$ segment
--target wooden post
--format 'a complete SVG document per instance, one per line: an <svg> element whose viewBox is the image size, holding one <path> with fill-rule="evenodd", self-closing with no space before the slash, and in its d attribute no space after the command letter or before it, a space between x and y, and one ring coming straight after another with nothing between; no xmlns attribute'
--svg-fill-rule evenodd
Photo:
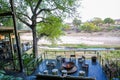
<svg viewBox="0 0 120 80"><path fill-rule="evenodd" d="M43 53L44 55L44 61L45 59L45 52Z"/></svg>
<svg viewBox="0 0 120 80"><path fill-rule="evenodd" d="M10 54L12 57L12 61L14 69L15 69L15 65L13 57L14 52L13 49L13 45L11 37L11 34L9 32L9 40L10 44L11 54Z"/></svg>
<svg viewBox="0 0 120 80"><path fill-rule="evenodd" d="M55 50L55 59L57 57L56 52Z"/></svg>
<svg viewBox="0 0 120 80"><path fill-rule="evenodd" d="M17 28L16 23L16 17L14 5L14 1L12 0L10 0L11 7L12 13L13 22L14 26L15 36L17 48L18 52L18 56L20 68L20 72L24 72L22 59L21 56L21 52L20 45L19 41Z"/></svg>

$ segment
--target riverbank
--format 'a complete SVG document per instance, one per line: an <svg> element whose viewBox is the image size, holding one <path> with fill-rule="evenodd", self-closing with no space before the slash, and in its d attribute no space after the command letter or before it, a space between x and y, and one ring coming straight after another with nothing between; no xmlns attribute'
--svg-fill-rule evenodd
<svg viewBox="0 0 120 80"><path fill-rule="evenodd" d="M65 35L60 37L60 41L57 41L58 46L60 43L60 45L63 44L77 44L92 45L107 46L119 46L120 42L120 30L117 31L102 32L97 32L87 33L81 32L79 33L71 31L65 32ZM31 34L25 34L21 36L21 40L23 41L27 41L32 40L32 38ZM44 45L48 44L46 45L52 44L44 38L43 38L38 41L38 45Z"/></svg>

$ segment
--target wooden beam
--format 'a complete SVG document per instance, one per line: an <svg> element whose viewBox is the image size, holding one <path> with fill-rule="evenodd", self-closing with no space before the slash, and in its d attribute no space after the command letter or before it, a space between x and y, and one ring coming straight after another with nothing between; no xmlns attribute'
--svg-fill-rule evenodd
<svg viewBox="0 0 120 80"><path fill-rule="evenodd" d="M10 10L9 12L1 13L0 12L0 16L3 16L1 17L6 16L11 16L12 14L12 12Z"/></svg>
<svg viewBox="0 0 120 80"><path fill-rule="evenodd" d="M9 33L13 33L14 32L13 28L9 27L0 27L0 33L4 33L2 34Z"/></svg>

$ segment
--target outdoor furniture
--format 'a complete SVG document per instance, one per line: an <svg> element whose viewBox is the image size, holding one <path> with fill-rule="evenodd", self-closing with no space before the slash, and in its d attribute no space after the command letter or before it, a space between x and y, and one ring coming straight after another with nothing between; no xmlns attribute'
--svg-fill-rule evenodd
<svg viewBox="0 0 120 80"><path fill-rule="evenodd" d="M37 74L36 76L36 80L97 80L95 78L87 77L80 77L72 76L68 76L64 77L56 75L49 75Z"/></svg>
<svg viewBox="0 0 120 80"><path fill-rule="evenodd" d="M63 80L63 77L56 75L49 75L37 74L36 76L36 80Z"/></svg>
<svg viewBox="0 0 120 80"><path fill-rule="evenodd" d="M53 75L58 75L58 69L53 69L52 72Z"/></svg>
<svg viewBox="0 0 120 80"><path fill-rule="evenodd" d="M54 61L50 62L47 61L46 64L47 67L55 67L56 65Z"/></svg>
<svg viewBox="0 0 120 80"><path fill-rule="evenodd" d="M62 58L62 63L66 62L66 58Z"/></svg>
<svg viewBox="0 0 120 80"><path fill-rule="evenodd" d="M66 62L62 64L62 70L67 70L68 75L69 74L74 73L77 71L77 67L74 62Z"/></svg>
<svg viewBox="0 0 120 80"><path fill-rule="evenodd" d="M83 63L85 60L81 57L77 59L79 60L78 61L79 63Z"/></svg>
<svg viewBox="0 0 120 80"><path fill-rule="evenodd" d="M62 76L67 76L67 70L62 70L61 73L62 71Z"/></svg>
<svg viewBox="0 0 120 80"><path fill-rule="evenodd" d="M97 57L96 56L92 56L91 59L93 63L97 63L96 62Z"/></svg>
<svg viewBox="0 0 120 80"><path fill-rule="evenodd" d="M75 63L73 62L66 62L62 64L62 67L67 70L71 70L75 65Z"/></svg>
<svg viewBox="0 0 120 80"><path fill-rule="evenodd" d="M88 72L89 66L89 65L84 63L83 65L82 63L82 70L86 71L87 72Z"/></svg>
<svg viewBox="0 0 120 80"><path fill-rule="evenodd" d="M48 74L48 70L44 70L43 74L44 72L44 74Z"/></svg>
<svg viewBox="0 0 120 80"><path fill-rule="evenodd" d="M76 59L76 55L70 55L70 61L74 61L72 60Z"/></svg>
<svg viewBox="0 0 120 80"><path fill-rule="evenodd" d="M61 56L57 56L56 59L57 61L61 61L62 59L62 57Z"/></svg>
<svg viewBox="0 0 120 80"><path fill-rule="evenodd" d="M85 71L81 70L80 72L79 70L79 76L81 77L85 77Z"/></svg>
<svg viewBox="0 0 120 80"><path fill-rule="evenodd" d="M66 70L67 72L67 76L76 76L80 77L79 74L80 69L81 70L85 71L85 78L88 77L95 77L96 79L97 80L106 80L106 78L105 74L102 69L100 65L96 64L98 65L93 65L91 62L91 60L87 60L86 58L85 63L85 65L83 62L82 64L78 62L76 62L74 67L70 70ZM54 76L52 72L53 69L58 69L58 75L61 76L62 76L62 72L64 71L61 71L66 69L62 67L62 64L64 63L59 62L58 63L55 58L54 60L52 59L47 59L43 61L42 62L40 65L38 70L39 70L40 73L41 71L42 75L44 70L48 70L48 74L49 73L48 75L52 75ZM54 68L50 68L48 69L46 65L45 67L47 61L49 63L50 62L54 62L52 61L56 62L55 61L57 62L56 65ZM86 63L87 67L88 68L84 67L81 66L85 66ZM98 62L99 61L95 62L98 63ZM88 69L88 73L87 71ZM73 72L74 71L76 72Z"/></svg>
<svg viewBox="0 0 120 80"><path fill-rule="evenodd" d="M80 77L72 76L71 76L64 77L64 80L97 80L95 78L87 77Z"/></svg>

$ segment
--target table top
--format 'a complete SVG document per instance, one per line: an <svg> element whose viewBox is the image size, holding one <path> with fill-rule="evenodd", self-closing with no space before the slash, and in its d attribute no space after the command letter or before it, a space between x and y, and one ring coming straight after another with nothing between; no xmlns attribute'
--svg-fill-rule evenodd
<svg viewBox="0 0 120 80"><path fill-rule="evenodd" d="M62 70L67 70L68 75L69 74L73 73L77 71L77 67L74 62L64 62L62 65Z"/></svg>

